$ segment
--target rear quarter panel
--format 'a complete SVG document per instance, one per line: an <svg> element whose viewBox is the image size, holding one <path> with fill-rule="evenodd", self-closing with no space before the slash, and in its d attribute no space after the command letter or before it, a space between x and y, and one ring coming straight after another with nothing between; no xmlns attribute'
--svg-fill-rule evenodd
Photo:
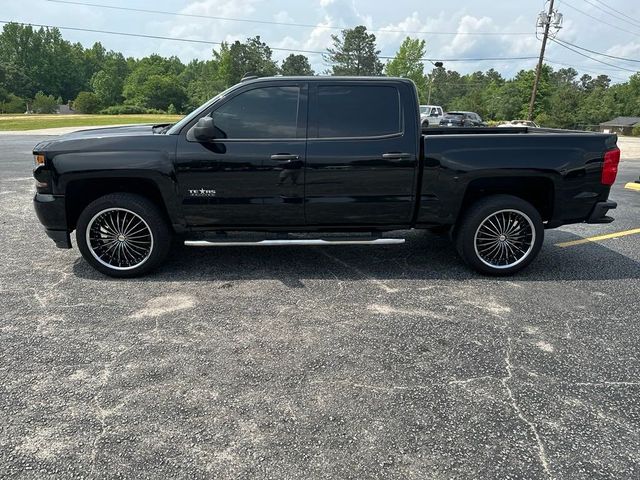
<svg viewBox="0 0 640 480"><path fill-rule="evenodd" d="M428 135L423 137L423 162L424 168L421 185L421 195L416 224L453 224L459 216L465 195L470 184L479 179L495 178L528 180L547 179L553 186L553 204L550 222L569 223L585 219L597 201L606 200L610 189L600 184L600 177L604 152L615 147L616 135L610 135L561 131L530 131L529 133Z"/></svg>

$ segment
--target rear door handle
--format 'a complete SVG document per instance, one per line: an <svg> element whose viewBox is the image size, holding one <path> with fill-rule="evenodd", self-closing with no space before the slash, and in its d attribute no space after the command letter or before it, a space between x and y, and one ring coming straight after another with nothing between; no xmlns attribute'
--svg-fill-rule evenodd
<svg viewBox="0 0 640 480"><path fill-rule="evenodd" d="M297 160L299 159L299 155L285 154L272 154L270 158L275 161L286 161Z"/></svg>
<svg viewBox="0 0 640 480"><path fill-rule="evenodd" d="M412 154L406 153L401 153L392 152L388 153L384 153L382 156L383 159L389 159L393 160L400 159L407 159L412 157Z"/></svg>

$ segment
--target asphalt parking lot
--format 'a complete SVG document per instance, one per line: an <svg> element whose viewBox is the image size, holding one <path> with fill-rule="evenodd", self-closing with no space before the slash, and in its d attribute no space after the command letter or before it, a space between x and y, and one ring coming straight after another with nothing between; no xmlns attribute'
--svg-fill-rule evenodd
<svg viewBox="0 0 640 480"><path fill-rule="evenodd" d="M640 234L564 247L555 244L640 227L640 193L622 187L640 176L640 160L625 159L611 197L619 203L614 224L570 226L547 232L544 248L536 262L520 275L506 279L482 278L463 267L446 239L415 231L404 246L188 249L177 247L165 267L148 278L116 281L97 274L80 257L78 250L58 250L44 234L32 210L31 148L40 137L4 135L0 145L0 478L396 478L627 479L640 478Z"/></svg>

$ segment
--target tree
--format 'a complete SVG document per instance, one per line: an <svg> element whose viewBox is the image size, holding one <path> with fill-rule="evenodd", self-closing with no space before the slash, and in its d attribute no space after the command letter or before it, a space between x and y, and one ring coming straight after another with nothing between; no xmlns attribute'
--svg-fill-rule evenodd
<svg viewBox="0 0 640 480"><path fill-rule="evenodd" d="M425 40L406 37L399 49L394 58L387 63L385 67L385 71L386 75L396 77L402 77L411 79L417 86L421 101L426 101L427 95L427 83L424 71L424 67L423 58L426 52L426 44Z"/></svg>
<svg viewBox="0 0 640 480"><path fill-rule="evenodd" d="M311 76L315 74L311 67L308 59L305 55L299 54L291 54L282 62L281 71L282 75L287 76Z"/></svg>
<svg viewBox="0 0 640 480"><path fill-rule="evenodd" d="M45 114L54 113L57 111L57 103L55 99L52 95L46 95L41 91L36 93L31 107L34 112L39 113Z"/></svg>
<svg viewBox="0 0 640 480"><path fill-rule="evenodd" d="M214 52L214 58L218 63L219 78L222 79L227 87L231 86L239 82L244 76L248 74L260 76L272 76L278 74L278 67L276 63L272 58L272 50L261 40L259 35L253 38L248 38L245 44L237 41L230 45L223 43L219 52Z"/></svg>
<svg viewBox="0 0 640 480"><path fill-rule="evenodd" d="M101 68L93 74L90 81L90 85L92 89L97 96L102 106L109 106L121 103L123 99L122 95L124 86L125 79L129 73L127 62L121 53L109 52L103 56Z"/></svg>
<svg viewBox="0 0 640 480"><path fill-rule="evenodd" d="M224 80L220 78L219 69L219 64L215 59L205 61L199 60L192 60L185 68L179 77L180 81L185 88L188 98L186 109L193 109L207 101L225 89L226 85Z"/></svg>
<svg viewBox="0 0 640 480"><path fill-rule="evenodd" d="M74 101L73 104L74 109L81 113L90 114L97 113L100 109L101 104L99 99L97 95L91 92L80 92Z"/></svg>
<svg viewBox="0 0 640 480"><path fill-rule="evenodd" d="M182 111L187 99L186 92L175 75L153 75L148 78L131 93L134 95L127 98L127 103L133 105L137 105L160 110L166 110L172 103L177 111Z"/></svg>
<svg viewBox="0 0 640 480"><path fill-rule="evenodd" d="M185 67L176 56L167 58L157 55L152 55L130 65L131 72L124 82L123 95L126 104L164 110L173 102L175 108L181 111L186 102L186 93L182 84L178 79Z"/></svg>
<svg viewBox="0 0 640 480"><path fill-rule="evenodd" d="M336 35L332 35L333 47L328 49L324 59L332 64L331 75L378 76L382 74L383 70L383 65L379 59L380 52L376 47L376 38L374 34L368 34L366 27L361 25L351 29L342 30L341 36Z"/></svg>
<svg viewBox="0 0 640 480"><path fill-rule="evenodd" d="M24 113L26 110L26 105L25 101L21 98L13 94L9 93L4 101L0 103L0 113Z"/></svg>

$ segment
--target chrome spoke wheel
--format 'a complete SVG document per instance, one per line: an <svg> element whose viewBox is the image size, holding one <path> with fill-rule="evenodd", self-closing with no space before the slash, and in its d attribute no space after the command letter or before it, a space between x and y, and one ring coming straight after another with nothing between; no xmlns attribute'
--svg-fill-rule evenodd
<svg viewBox="0 0 640 480"><path fill-rule="evenodd" d="M93 257L106 267L117 270L131 270L141 265L147 261L153 250L154 242L153 235L149 226L145 220L137 214L129 210L121 208L111 208L99 211L90 221L86 229L86 242Z"/></svg>
<svg viewBox="0 0 640 480"><path fill-rule="evenodd" d="M504 209L491 214L482 221L475 232L474 241L475 253L483 263L493 268L502 269L513 267L526 259L533 249L536 237L534 224L526 214L518 210L510 209Z"/></svg>

